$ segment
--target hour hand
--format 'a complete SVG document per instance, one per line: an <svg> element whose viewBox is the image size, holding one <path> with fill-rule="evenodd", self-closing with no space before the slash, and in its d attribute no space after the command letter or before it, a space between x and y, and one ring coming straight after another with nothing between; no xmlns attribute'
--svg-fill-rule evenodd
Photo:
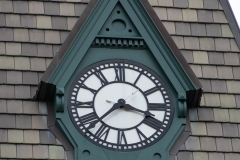
<svg viewBox="0 0 240 160"><path fill-rule="evenodd" d="M130 110L136 111L142 113L146 116L156 116L148 111L143 111L136 108L128 104L125 104L124 107L125 109Z"/></svg>

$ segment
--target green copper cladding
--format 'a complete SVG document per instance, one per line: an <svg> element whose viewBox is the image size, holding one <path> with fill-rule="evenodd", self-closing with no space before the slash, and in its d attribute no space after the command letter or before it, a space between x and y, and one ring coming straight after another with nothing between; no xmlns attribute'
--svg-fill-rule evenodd
<svg viewBox="0 0 240 160"><path fill-rule="evenodd" d="M74 158L81 160L89 159L94 160L152 160L156 159L169 160L169 152L177 139L184 129L186 122L187 107L188 109L199 102L201 93L201 86L169 35L154 12L148 2L144 0L99 0L94 4L92 0L82 16L87 18L78 21L70 35L64 43L62 48L57 55L43 77L37 97L46 97L47 91L45 84L50 84L55 86L55 94L54 101L56 121L56 125L74 148ZM95 145L89 141L77 131L70 118L67 108L67 101L69 94L69 89L75 77L86 67L97 62L110 59L124 59L134 61L143 64L158 74L163 80L171 91L173 96L174 112L174 117L171 125L165 136L156 143L144 149L130 152L121 152L105 149Z"/></svg>

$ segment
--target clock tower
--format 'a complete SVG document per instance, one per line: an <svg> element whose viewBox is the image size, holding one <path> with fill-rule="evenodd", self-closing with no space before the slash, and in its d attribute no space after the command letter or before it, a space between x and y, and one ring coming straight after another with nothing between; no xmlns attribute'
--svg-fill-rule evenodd
<svg viewBox="0 0 240 160"><path fill-rule="evenodd" d="M43 76L35 98L47 102L49 109L49 113L52 132L60 136L67 149L71 150L72 158L78 160L149 160L159 159L164 160L169 160L170 151L180 135L184 132L187 121L187 108L198 106L202 92L200 84L166 30L149 4L146 0L92 0L89 4Z"/></svg>

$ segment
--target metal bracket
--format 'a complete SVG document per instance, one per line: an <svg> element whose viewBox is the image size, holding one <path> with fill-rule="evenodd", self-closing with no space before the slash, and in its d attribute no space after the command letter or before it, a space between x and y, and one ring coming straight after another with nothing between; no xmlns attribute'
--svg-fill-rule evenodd
<svg viewBox="0 0 240 160"><path fill-rule="evenodd" d="M185 118L186 117L187 109L186 97L185 94L181 93L178 95L178 117L183 118Z"/></svg>
<svg viewBox="0 0 240 160"><path fill-rule="evenodd" d="M56 87L56 90L55 103L56 112L64 112L64 89L62 88Z"/></svg>

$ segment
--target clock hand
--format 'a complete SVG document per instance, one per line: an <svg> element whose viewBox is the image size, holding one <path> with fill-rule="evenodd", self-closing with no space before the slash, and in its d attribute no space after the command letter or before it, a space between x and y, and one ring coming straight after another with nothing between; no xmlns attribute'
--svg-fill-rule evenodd
<svg viewBox="0 0 240 160"><path fill-rule="evenodd" d="M131 94L131 95L124 99L125 101L132 96L140 90L138 89Z"/></svg>
<svg viewBox="0 0 240 160"><path fill-rule="evenodd" d="M111 103L115 103L113 104L117 103L110 100L107 99L106 102Z"/></svg>
<svg viewBox="0 0 240 160"><path fill-rule="evenodd" d="M145 116L156 116L148 111L143 111L136 108L128 104L125 104L123 108L127 109L128 110L132 110L137 111L143 113L144 113Z"/></svg>
<svg viewBox="0 0 240 160"><path fill-rule="evenodd" d="M109 110L103 115L98 119L100 120L96 120L90 123L90 124L87 128L87 129L91 129L94 128L97 123L104 118L109 114L115 110L120 108L122 106L118 103L115 103L110 110Z"/></svg>

